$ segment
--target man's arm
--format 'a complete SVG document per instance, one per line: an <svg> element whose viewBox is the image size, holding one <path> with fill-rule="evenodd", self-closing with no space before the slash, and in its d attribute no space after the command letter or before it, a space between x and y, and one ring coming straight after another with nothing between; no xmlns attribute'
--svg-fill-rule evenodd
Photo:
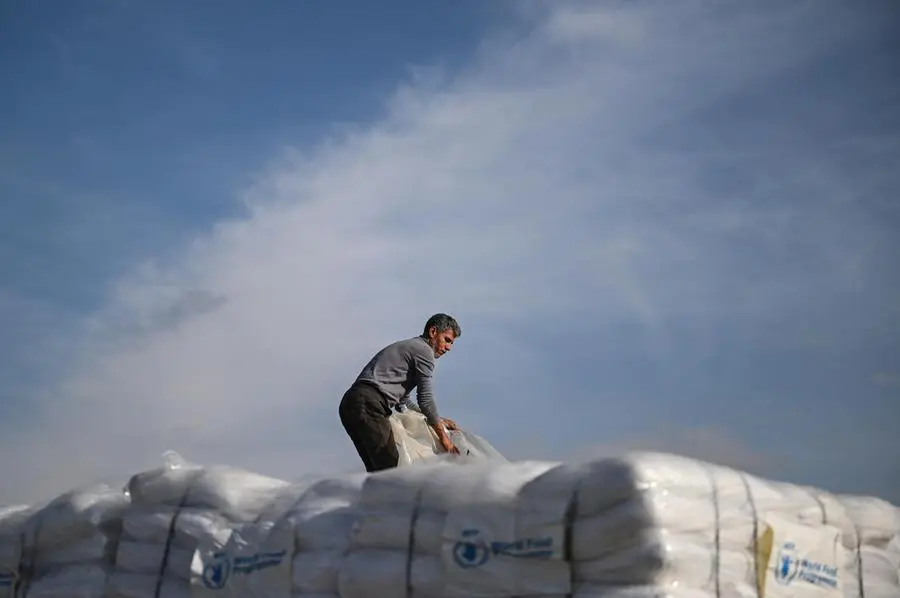
<svg viewBox="0 0 900 598"><path fill-rule="evenodd" d="M456 452L456 448L450 439L439 415L433 394L432 377L434 369L434 362L426 356L417 355L415 359L415 365L417 376L417 400L420 412L424 414L427 422L437 434L442 447L448 452Z"/></svg>

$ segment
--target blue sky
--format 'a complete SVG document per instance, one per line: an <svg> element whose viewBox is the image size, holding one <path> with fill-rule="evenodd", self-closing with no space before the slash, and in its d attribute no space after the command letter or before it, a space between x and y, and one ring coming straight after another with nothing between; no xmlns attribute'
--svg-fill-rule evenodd
<svg viewBox="0 0 900 598"><path fill-rule="evenodd" d="M46 12L26 3L9 4L0 11L0 70L8 84L0 102L0 458L7 475L0 502L39 498L80 482L157 465L166 448L201 462L230 463L285 477L359 467L335 415L339 397L371 353L392 340L416 334L430 313L447 310L461 320L464 336L437 369L439 408L513 457L562 459L623 449L666 450L739 466L764 475L900 501L900 116L900 11L888 0L853 6L836 2L609 3L525 2L267 3L264 9L237 2L153 3L72 1Z"/></svg>

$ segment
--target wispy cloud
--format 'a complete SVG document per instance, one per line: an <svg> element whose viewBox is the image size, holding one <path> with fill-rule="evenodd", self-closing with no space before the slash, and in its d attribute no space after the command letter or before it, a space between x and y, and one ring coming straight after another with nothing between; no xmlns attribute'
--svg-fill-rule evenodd
<svg viewBox="0 0 900 598"><path fill-rule="evenodd" d="M154 261L137 265L112 285L102 307L79 324L66 371L38 388L35 417L0 436L0 456L7 476L0 500L45 494L87 477L148 466L168 447L202 461L228 462L284 476L355 466L355 457L336 420L336 401L374 349L395 338L413 333L436 310L457 314L465 331L458 348L439 368L442 411L480 430L496 431L500 447L524 455L523 430L552 457L629 428L641 439L667 418L654 411L671 397L644 397L616 406L588 369L580 380L560 380L550 362L562 355L623 355L639 342L653 363L712 359L721 352L723 334L734 347L763 341L796 347L798 319L808 316L812 327L861 301L875 314L898 297L895 230L874 216L865 200L854 193L856 173L839 167L854 143L841 133L842 151L820 146L814 128L793 112L810 97L788 83L795 74L874 26L871 19L831 5L769 3L765 9L755 5L649 4L611 10L591 4L559 5L530 18L527 35L511 46L489 39L477 60L458 73L400 84L379 122L340 131L313 147L286 147L250 188L238 192L248 211ZM745 103L773 88L792 94L786 108L746 121ZM598 418L595 426L550 432L545 420L566 404L576 419ZM590 337L571 344L540 345L548 327ZM720 455L725 431L689 450ZM870 133L866 143L897 155L885 133ZM685 449L685 435L677 431L653 448ZM764 467L739 449L732 460ZM887 293L879 299L861 295L874 287ZM897 312L881 326L898 328ZM681 397L686 409L699 410L692 399Z"/></svg>

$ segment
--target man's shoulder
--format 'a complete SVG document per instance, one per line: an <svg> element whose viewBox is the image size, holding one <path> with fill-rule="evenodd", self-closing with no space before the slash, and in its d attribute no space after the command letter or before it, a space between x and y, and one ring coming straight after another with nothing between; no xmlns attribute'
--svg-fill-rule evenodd
<svg viewBox="0 0 900 598"><path fill-rule="evenodd" d="M429 346L426 340L421 336L413 336L415 337L406 338L398 341L394 344L402 347L412 352L419 353L428 353Z"/></svg>
<svg viewBox="0 0 900 598"><path fill-rule="evenodd" d="M433 353L427 341L421 336L417 336L399 340L392 343L385 348L387 350L393 350L408 355L413 355L417 357L423 357L427 359L433 359Z"/></svg>

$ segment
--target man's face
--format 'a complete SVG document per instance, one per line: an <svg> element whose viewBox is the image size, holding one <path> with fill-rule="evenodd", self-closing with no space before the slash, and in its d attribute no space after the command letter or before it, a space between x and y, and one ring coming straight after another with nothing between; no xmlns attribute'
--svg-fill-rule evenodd
<svg viewBox="0 0 900 598"><path fill-rule="evenodd" d="M455 335L453 330L447 330L440 332L437 331L436 326L429 329L428 339L429 343L433 350L435 358L439 358L444 354L450 351L455 340Z"/></svg>

